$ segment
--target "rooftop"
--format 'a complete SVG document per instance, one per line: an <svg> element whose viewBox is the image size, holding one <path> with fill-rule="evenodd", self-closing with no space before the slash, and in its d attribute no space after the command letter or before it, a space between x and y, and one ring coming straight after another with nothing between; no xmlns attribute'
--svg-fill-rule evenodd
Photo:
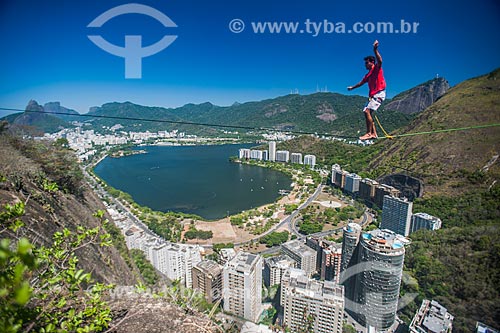
<svg viewBox="0 0 500 333"><path fill-rule="evenodd" d="M295 263L296 262L284 255L279 255L281 256L269 257L271 258L266 258L265 261L268 265L268 266L280 268L284 268L293 267Z"/></svg>
<svg viewBox="0 0 500 333"><path fill-rule="evenodd" d="M424 219L432 221L440 221L440 219L427 213L424 213L421 212L417 213L412 214L414 215Z"/></svg>
<svg viewBox="0 0 500 333"><path fill-rule="evenodd" d="M201 262L197 263L195 267L199 268L200 270L206 274L210 274L214 276L218 274L222 271L222 267L214 261L210 260L202 260Z"/></svg>
<svg viewBox="0 0 500 333"><path fill-rule="evenodd" d="M234 258L227 262L224 268L230 268L241 271L246 272L250 272L252 269L256 264L260 258L260 255L256 255L249 253L241 251L239 252L238 252Z"/></svg>
<svg viewBox="0 0 500 333"><path fill-rule="evenodd" d="M290 269L284 274L283 280L289 286L288 290L298 295L302 295L305 297L318 300L343 301L344 293L344 287L335 283L332 281L319 281L308 278L306 272L300 269Z"/></svg>
<svg viewBox="0 0 500 333"><path fill-rule="evenodd" d="M424 299L420 308L413 319L410 325L410 330L413 332L418 332L423 331L432 333L436 333L451 332L452 326L452 322L454 318L451 314L447 312L447 309L437 302L433 300L431 301Z"/></svg>
<svg viewBox="0 0 500 333"><path fill-rule="evenodd" d="M404 253L404 246L409 245L411 241L407 238L392 231L387 229L375 229L375 230L368 232L362 234L362 240L365 245L371 249L375 251L396 254Z"/></svg>
<svg viewBox="0 0 500 333"><path fill-rule="evenodd" d="M353 232L360 232L361 230L361 226L359 224L355 223L349 223L344 229L345 231L350 233Z"/></svg>
<svg viewBox="0 0 500 333"><path fill-rule="evenodd" d="M316 252L309 247L299 239L296 239L283 244L281 246L289 250L290 251L302 256L306 254L311 255L316 255Z"/></svg>

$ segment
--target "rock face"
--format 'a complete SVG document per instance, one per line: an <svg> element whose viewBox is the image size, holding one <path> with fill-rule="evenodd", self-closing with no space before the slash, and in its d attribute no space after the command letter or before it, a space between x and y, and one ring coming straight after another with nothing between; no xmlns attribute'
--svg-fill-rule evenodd
<svg viewBox="0 0 500 333"><path fill-rule="evenodd" d="M408 198L411 202L423 195L423 182L417 178L413 177L403 174L391 174L393 175L388 175L381 178L377 179L380 183L389 185L394 187L401 191L401 196Z"/></svg>
<svg viewBox="0 0 500 333"><path fill-rule="evenodd" d="M57 113L53 116L55 116L66 121L68 121L79 120L78 116L78 112L72 109L69 109L63 106L61 106L60 102L49 102L44 104L43 109L46 112L51 113ZM59 113L65 113L65 115L60 114L56 114Z"/></svg>
<svg viewBox="0 0 500 333"><path fill-rule="evenodd" d="M206 315L198 313L189 313L161 298L156 299L131 293L128 293L113 297L110 301L110 306L116 317L117 326L112 326L109 332L118 333L134 333L138 332L161 333L222 333L221 329L208 319Z"/></svg>
<svg viewBox="0 0 500 333"><path fill-rule="evenodd" d="M421 112L435 102L440 97L446 93L451 88L447 80L443 78L436 78L397 95L389 102L384 107L385 110L399 111L405 114L412 114Z"/></svg>

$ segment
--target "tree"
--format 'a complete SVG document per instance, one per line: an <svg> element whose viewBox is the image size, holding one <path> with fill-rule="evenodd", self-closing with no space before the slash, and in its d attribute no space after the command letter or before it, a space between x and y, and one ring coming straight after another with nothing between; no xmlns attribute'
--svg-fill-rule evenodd
<svg viewBox="0 0 500 333"><path fill-rule="evenodd" d="M145 255L141 250L137 249L131 249L130 253L134 262L139 270L146 284L152 286L156 284L159 280L159 276L154 267L147 259Z"/></svg>
<svg viewBox="0 0 500 333"><path fill-rule="evenodd" d="M289 235L290 234L286 231L280 232L274 232L274 231L270 233L261 238L260 238L259 242L263 244L266 244L267 247L271 247L277 245L279 245L288 241Z"/></svg>
<svg viewBox="0 0 500 333"><path fill-rule="evenodd" d="M351 325L347 323L344 322L343 324L343 328L342 332L345 333L357 333L356 328Z"/></svg>

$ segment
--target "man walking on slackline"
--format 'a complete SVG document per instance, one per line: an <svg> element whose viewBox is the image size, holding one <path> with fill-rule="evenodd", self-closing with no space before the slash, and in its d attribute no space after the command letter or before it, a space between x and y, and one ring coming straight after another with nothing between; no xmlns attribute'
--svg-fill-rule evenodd
<svg viewBox="0 0 500 333"><path fill-rule="evenodd" d="M386 87L386 83L384 77L382 67L382 58L378 50L379 42L376 40L373 45L375 57L371 55L364 58L366 69L370 71L365 75L361 81L355 85L347 88L350 91L363 85L368 82L369 90L369 100L363 111L365 115L367 131L365 135L362 136L358 139L363 140L375 139L378 137L376 131L373 119L373 114L380 106L385 99L386 95L385 91Z"/></svg>

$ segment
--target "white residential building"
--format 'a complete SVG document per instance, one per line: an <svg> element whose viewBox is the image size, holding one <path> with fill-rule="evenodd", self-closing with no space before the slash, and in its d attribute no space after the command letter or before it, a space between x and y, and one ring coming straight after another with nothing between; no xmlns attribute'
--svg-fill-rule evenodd
<svg viewBox="0 0 500 333"><path fill-rule="evenodd" d="M261 150L251 150L250 153L250 158L256 160L261 160L263 159L263 155Z"/></svg>
<svg viewBox="0 0 500 333"><path fill-rule="evenodd" d="M281 284L281 279L286 270L296 267L296 262L290 258L286 256L278 256L276 257L271 257L264 260L264 282L267 286L271 286Z"/></svg>
<svg viewBox="0 0 500 333"><path fill-rule="evenodd" d="M289 269L282 278L280 302L283 308L283 324L290 328L291 332L296 332L300 329L304 329L306 325L310 325L314 333L341 333L344 313L344 287L331 281L321 281L310 279L305 272L299 269Z"/></svg>
<svg viewBox="0 0 500 333"><path fill-rule="evenodd" d="M316 156L314 155L305 155L304 158L304 165L307 165L311 167L312 168L314 168L316 164Z"/></svg>
<svg viewBox="0 0 500 333"><path fill-rule="evenodd" d="M239 150L239 159L249 159L251 156L251 150L249 149L242 148L240 149Z"/></svg>
<svg viewBox="0 0 500 333"><path fill-rule="evenodd" d="M412 215L410 230L410 233L414 232L420 229L435 230L440 229L442 224L442 221L438 218L426 213L416 213Z"/></svg>
<svg viewBox="0 0 500 333"><path fill-rule="evenodd" d="M359 185L361 180L360 176L354 173L350 173L345 176L345 183L344 190L352 194L358 193L359 191Z"/></svg>
<svg viewBox="0 0 500 333"><path fill-rule="evenodd" d="M300 153L292 153L290 158L290 162L292 163L299 164L303 164L302 158L302 154Z"/></svg>
<svg viewBox="0 0 500 333"><path fill-rule="evenodd" d="M192 275L191 271L194 266L201 261L201 256L202 250L200 246L196 245L190 245L164 242L149 248L149 260L152 262L153 266L166 275L170 280L180 280L182 284L186 285L188 288L192 288Z"/></svg>
<svg viewBox="0 0 500 333"><path fill-rule="evenodd" d="M256 323L261 313L262 291L262 256L243 252L238 252L235 257L225 264L223 274L223 290L224 310L238 316Z"/></svg>
<svg viewBox="0 0 500 333"><path fill-rule="evenodd" d="M269 144L269 151L268 160L271 161L275 161L276 159L276 142L274 141L270 141Z"/></svg>
<svg viewBox="0 0 500 333"><path fill-rule="evenodd" d="M289 151L281 150L277 151L276 152L276 161L281 162L285 162L285 163L289 162L290 158L289 155Z"/></svg>

